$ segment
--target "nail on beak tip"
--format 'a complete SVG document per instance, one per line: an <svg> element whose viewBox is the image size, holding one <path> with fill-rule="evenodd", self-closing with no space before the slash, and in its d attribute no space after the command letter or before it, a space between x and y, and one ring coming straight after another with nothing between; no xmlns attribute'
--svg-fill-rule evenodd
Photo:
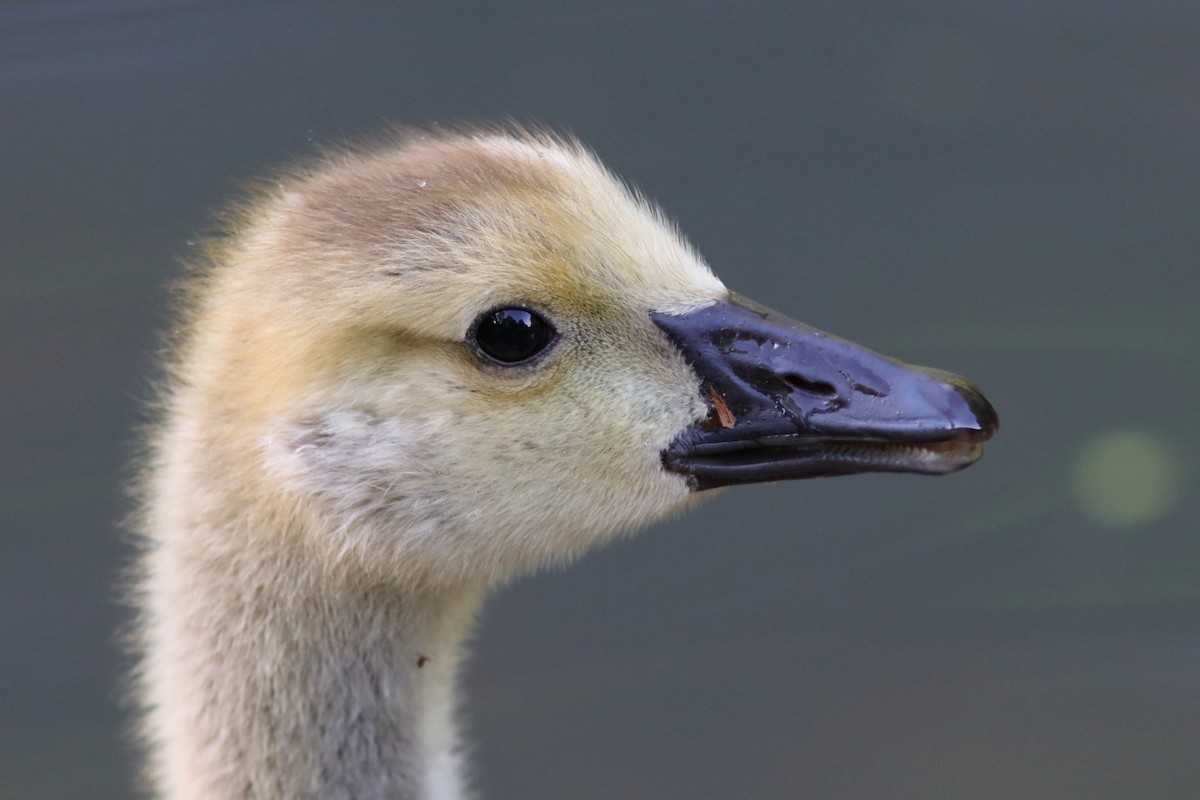
<svg viewBox="0 0 1200 800"><path fill-rule="evenodd" d="M988 440L998 431L999 425L998 414L990 403L976 387L960 379L951 383L955 393L967 405L960 419L954 420L957 427L971 432L971 437L974 441L981 442Z"/></svg>

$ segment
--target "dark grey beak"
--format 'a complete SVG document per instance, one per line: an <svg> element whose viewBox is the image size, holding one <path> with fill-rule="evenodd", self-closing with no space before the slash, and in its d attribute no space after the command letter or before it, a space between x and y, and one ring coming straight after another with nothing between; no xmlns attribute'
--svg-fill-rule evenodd
<svg viewBox="0 0 1200 800"><path fill-rule="evenodd" d="M697 490L734 484L870 472L946 473L968 466L980 457L983 443L999 428L996 412L975 386L952 374L901 363L791 319L732 293L727 300L680 316L655 312L650 316L685 356L701 380L701 392L711 415L682 433L663 453L664 467L687 476Z"/></svg>

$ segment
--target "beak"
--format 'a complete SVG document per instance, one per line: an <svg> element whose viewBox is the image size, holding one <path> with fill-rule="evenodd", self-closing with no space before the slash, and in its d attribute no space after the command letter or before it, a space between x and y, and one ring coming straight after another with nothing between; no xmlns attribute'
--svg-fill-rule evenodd
<svg viewBox="0 0 1200 800"><path fill-rule="evenodd" d="M732 293L727 300L681 315L652 312L651 317L687 359L701 381L701 393L710 410L709 416L682 432L661 455L666 469L685 475L697 491L735 484L870 472L948 473L972 464L982 455L982 445L999 427L995 410L977 389L959 376L896 361L791 319Z"/></svg>

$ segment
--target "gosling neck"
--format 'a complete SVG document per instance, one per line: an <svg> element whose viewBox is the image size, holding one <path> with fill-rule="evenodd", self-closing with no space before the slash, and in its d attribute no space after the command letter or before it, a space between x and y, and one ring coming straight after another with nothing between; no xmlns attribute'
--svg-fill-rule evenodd
<svg viewBox="0 0 1200 800"><path fill-rule="evenodd" d="M462 643L483 595L473 588L412 593L313 567L298 545L277 536L232 536L233 541L254 542L254 547L204 547L202 530L162 539L148 557L145 690L154 783L170 800L232 798L386 798L390 800L457 800L464 792L455 716L455 681Z"/></svg>

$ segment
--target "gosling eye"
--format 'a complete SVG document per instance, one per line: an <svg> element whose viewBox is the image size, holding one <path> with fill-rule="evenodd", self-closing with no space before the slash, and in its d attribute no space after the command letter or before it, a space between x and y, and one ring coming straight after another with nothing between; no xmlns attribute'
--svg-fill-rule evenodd
<svg viewBox="0 0 1200 800"><path fill-rule="evenodd" d="M506 365L514 365L526 362L545 350L553 343L557 336L555 328L539 313L521 307L502 307L484 313L475 321L467 340L473 341L478 351L491 360Z"/></svg>

